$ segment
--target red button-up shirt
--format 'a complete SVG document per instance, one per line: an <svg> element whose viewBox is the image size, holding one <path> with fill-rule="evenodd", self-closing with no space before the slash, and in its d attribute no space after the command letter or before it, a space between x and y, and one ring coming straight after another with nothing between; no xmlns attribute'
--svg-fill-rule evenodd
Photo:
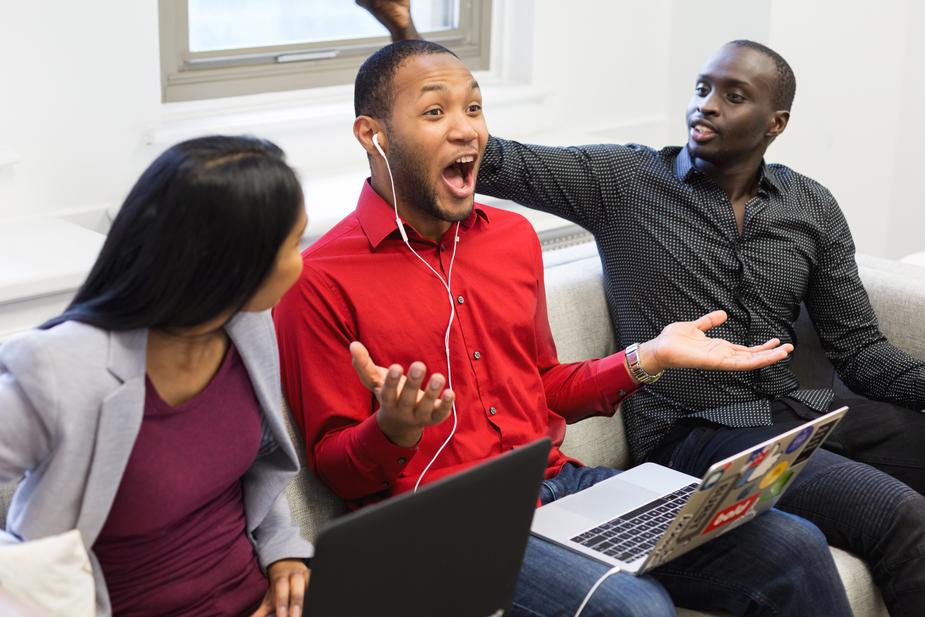
<svg viewBox="0 0 925 617"><path fill-rule="evenodd" d="M349 343L355 339L365 344L376 364L409 366L414 360L424 361L429 372L448 373L443 341L450 310L446 287L407 249L398 232L393 209L366 182L356 210L305 251L303 274L274 311L279 342L284 390L296 420L306 438L308 460L323 481L354 507L411 489L452 428L452 418L427 429L414 448L399 447L386 437L376 422L377 400L360 382L350 362ZM517 214L477 204L472 214L460 224L458 247L452 274L452 295L456 312L449 345L458 420L457 432L423 479L430 482L547 435L554 441L545 476L552 478L569 459L559 451L566 424L593 415L612 414L620 398L636 388L626 369L622 352L602 359L560 365L548 322L540 244L531 225ZM454 224L438 244L421 236L410 226L405 226L414 249L446 278L456 229Z"/></svg>

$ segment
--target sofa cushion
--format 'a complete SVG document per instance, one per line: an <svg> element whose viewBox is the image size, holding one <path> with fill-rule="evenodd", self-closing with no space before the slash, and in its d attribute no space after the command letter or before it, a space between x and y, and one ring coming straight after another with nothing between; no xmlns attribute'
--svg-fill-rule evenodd
<svg viewBox="0 0 925 617"><path fill-rule="evenodd" d="M582 252L572 251L572 255L583 257L575 261L566 261L553 265L548 260L545 274L550 323L560 361L567 362L609 355L615 351L614 337L602 284L601 267L594 250L593 257L587 258ZM565 453L591 466L625 467L630 459L619 408L613 417L592 418L568 426L562 449Z"/></svg>
<svg viewBox="0 0 925 617"><path fill-rule="evenodd" d="M346 512L345 504L327 487L320 481L307 464L305 442L295 423L283 394L283 415L287 428L296 450L301 468L299 473L288 485L286 491L290 508L294 523L298 525L304 538L309 541L314 542L325 523Z"/></svg>
<svg viewBox="0 0 925 617"><path fill-rule="evenodd" d="M6 516L14 493L18 483L17 481L13 481L0 486L0 529L5 529Z"/></svg>

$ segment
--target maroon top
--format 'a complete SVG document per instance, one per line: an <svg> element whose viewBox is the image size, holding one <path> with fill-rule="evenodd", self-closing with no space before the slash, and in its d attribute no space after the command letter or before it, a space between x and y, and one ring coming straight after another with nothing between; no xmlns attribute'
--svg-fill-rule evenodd
<svg viewBox="0 0 925 617"><path fill-rule="evenodd" d="M93 548L102 568L115 616L193 615L200 616L239 615L255 609L268 588L246 531L241 478L255 460L261 442L261 414L246 368L231 344L220 368L206 388L190 400L174 408L163 401L147 378L144 418L106 522Z"/></svg>

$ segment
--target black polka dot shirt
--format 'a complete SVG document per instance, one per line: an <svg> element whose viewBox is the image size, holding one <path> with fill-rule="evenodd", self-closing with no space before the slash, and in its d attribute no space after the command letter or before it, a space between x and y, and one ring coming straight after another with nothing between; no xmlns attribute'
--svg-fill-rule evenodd
<svg viewBox="0 0 925 617"><path fill-rule="evenodd" d="M774 337L796 344L794 328L801 302L807 306L828 357L850 389L870 397L916 408L925 407L925 365L890 344L881 333L873 310L858 275L853 241L844 216L828 189L782 165L762 165L757 194L747 203L742 236L738 232L731 203L723 191L693 166L686 148L670 147L659 150L637 145L597 145L567 148L549 148L490 138L477 183L478 192L510 200L569 219L593 233L602 257L608 303L619 346L653 339L670 322L693 319L720 307L728 312L728 321L709 333L741 345L757 345ZM663 378L625 401L622 409L632 456L642 461L677 419L689 415L732 427L771 425L770 401L787 394L820 411L826 409L834 397L832 390L801 390L787 360L762 370L735 373L680 369L666 371Z"/></svg>

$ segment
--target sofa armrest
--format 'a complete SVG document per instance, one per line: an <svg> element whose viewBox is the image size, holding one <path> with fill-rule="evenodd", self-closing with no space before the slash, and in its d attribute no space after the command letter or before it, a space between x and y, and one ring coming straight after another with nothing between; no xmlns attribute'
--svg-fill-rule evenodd
<svg viewBox="0 0 925 617"><path fill-rule="evenodd" d="M918 358L925 358L925 320L922 315L925 311L925 268L888 259L859 255L858 262L860 275L880 322L881 329L891 342L898 347Z"/></svg>

